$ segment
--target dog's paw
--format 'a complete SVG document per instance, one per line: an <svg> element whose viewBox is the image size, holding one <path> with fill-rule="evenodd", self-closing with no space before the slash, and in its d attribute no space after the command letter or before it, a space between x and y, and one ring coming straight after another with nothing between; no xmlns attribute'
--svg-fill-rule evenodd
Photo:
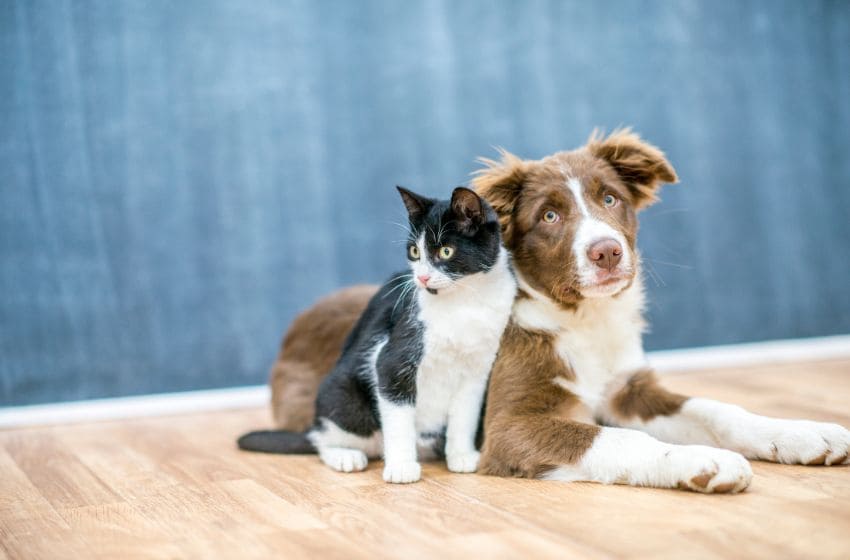
<svg viewBox="0 0 850 560"><path fill-rule="evenodd" d="M331 447L322 449L319 454L322 461L334 470L342 472L350 472L361 471L365 469L368 463L367 455L362 451L357 449Z"/></svg>
<svg viewBox="0 0 850 560"><path fill-rule="evenodd" d="M675 482L674 487L705 493L737 493L748 487L753 475L749 462L740 454L726 450L702 446L690 445L688 446L676 446L666 454Z"/></svg>
<svg viewBox="0 0 850 560"><path fill-rule="evenodd" d="M770 419L765 430L765 440L769 442L767 452L758 453L765 459L788 464L819 465L835 465L850 463L850 431L837 424L816 422L803 420L790 420Z"/></svg>
<svg viewBox="0 0 850 560"><path fill-rule="evenodd" d="M477 451L470 451L472 452L451 453L447 453L447 467L451 472L460 473L472 473L477 470L480 457L480 453Z"/></svg>
<svg viewBox="0 0 850 560"><path fill-rule="evenodd" d="M401 484L415 482L421 479L421 467L419 463L414 461L386 463L383 472L383 478L385 482Z"/></svg>

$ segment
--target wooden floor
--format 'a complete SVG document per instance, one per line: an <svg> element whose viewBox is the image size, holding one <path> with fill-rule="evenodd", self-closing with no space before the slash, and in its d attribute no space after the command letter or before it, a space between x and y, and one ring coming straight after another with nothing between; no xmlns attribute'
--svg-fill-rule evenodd
<svg viewBox="0 0 850 560"><path fill-rule="evenodd" d="M850 467L796 467L754 463L755 479L747 493L733 496L709 496L679 491L507 479L448 473L443 464L426 465L421 483L402 486L384 484L380 477L380 463L372 463L365 473L337 474L320 465L316 457L286 457L238 452L233 441L243 431L268 424L266 409L47 428L0 431L0 558L286 558L551 558L850 558ZM850 427L850 360L671 376L668 385L678 390L739 403L764 414L835 421Z"/></svg>

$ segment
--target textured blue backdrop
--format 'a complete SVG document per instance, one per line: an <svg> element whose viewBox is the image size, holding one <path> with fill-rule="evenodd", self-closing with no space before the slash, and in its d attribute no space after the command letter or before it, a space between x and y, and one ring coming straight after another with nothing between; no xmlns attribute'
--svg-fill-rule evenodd
<svg viewBox="0 0 850 560"><path fill-rule="evenodd" d="M682 177L644 217L641 244L649 265L651 349L850 332L850 219L850 3L838 1L689 2L323 1L281 2L0 0L0 352L0 405L262 383L285 325L299 309L337 286L381 279L404 262L396 222L403 218L394 183L441 196L467 179L477 155L491 155L498 144L528 158L581 144L594 126L629 124L666 151Z"/></svg>

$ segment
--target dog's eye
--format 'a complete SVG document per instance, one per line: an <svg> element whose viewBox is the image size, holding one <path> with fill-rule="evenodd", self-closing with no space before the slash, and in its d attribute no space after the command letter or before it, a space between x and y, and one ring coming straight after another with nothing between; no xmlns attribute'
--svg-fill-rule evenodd
<svg viewBox="0 0 850 560"><path fill-rule="evenodd" d="M603 198L603 202L605 207L610 208L616 206L619 201L614 195L610 194L606 194Z"/></svg>
<svg viewBox="0 0 850 560"><path fill-rule="evenodd" d="M545 223L554 223L559 222L560 218L559 214L552 210L548 210L543 214L542 219Z"/></svg>
<svg viewBox="0 0 850 560"><path fill-rule="evenodd" d="M448 246L444 246L440 248L438 253L440 258L443 260L448 260L453 256L454 252L454 248Z"/></svg>
<svg viewBox="0 0 850 560"><path fill-rule="evenodd" d="M420 256L419 248L415 245L411 245L409 248L409 257L413 260L418 260Z"/></svg>

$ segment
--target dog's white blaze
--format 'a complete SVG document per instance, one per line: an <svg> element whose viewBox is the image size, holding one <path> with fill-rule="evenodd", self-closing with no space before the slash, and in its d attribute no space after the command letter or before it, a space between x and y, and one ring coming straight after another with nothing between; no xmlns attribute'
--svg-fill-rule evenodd
<svg viewBox="0 0 850 560"><path fill-rule="evenodd" d="M584 200L583 187L578 179L574 178L569 178L567 181L567 185L573 194L577 205L583 217L590 218L591 216Z"/></svg>
<svg viewBox="0 0 850 560"><path fill-rule="evenodd" d="M573 195L582 217L577 227L572 249L577 265L577 273L579 277L579 283L584 287L580 290L584 296L593 298L612 295L622 289L626 283L625 281L603 286L596 286L596 276L598 269L590 260L587 255L587 250L594 242L608 238L616 240L624 248L619 267L627 271L631 268L633 260L623 234L605 222L594 217L588 208L581 182L575 178L568 178L566 182L568 188Z"/></svg>

